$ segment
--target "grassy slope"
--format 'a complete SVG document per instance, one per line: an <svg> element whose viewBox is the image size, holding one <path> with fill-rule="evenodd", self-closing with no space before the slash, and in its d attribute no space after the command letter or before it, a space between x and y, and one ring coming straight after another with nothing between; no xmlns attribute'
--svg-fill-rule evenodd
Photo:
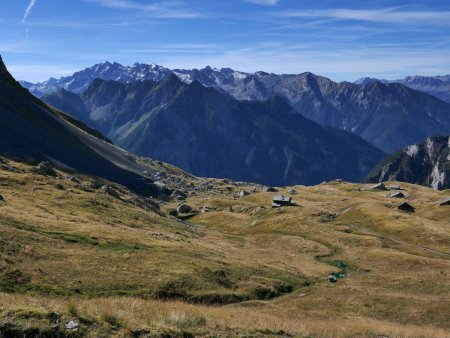
<svg viewBox="0 0 450 338"><path fill-rule="evenodd" d="M437 192L420 186L404 185L410 201L417 209L416 214L401 213L394 208L400 201L388 199L385 192L357 189L369 187L336 182L310 187L298 187L294 199L300 206L281 209L269 209L272 193L257 192L243 198L235 197L242 187L213 180L214 191L189 196L187 203L198 209L206 205L217 210L193 215L188 225L136 206L135 197L123 188L119 199L88 187L89 177L77 176L79 183L66 180L62 172L59 179L33 174L27 165L9 161L9 170L0 170L0 193L6 200L0 204L0 320L17 330L37 328L44 332L56 323L63 333L62 324L71 319L81 323L81 330L76 334L122 336L133 332L138 336L147 332L157 335L161 333L234 336L338 336L443 337L449 329L450 303L450 208L436 205L449 191ZM340 260L346 261L348 277L335 284L327 283L328 272L339 271L335 264ZM164 212L177 205L173 202L163 206Z"/></svg>

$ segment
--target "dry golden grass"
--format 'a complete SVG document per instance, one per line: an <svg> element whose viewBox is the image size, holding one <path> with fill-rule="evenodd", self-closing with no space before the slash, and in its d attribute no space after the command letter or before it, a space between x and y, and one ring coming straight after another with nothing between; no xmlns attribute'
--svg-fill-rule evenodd
<svg viewBox="0 0 450 338"><path fill-rule="evenodd" d="M220 180L213 180L214 191L189 196L186 202L198 210L205 205L212 211L194 215L187 224L128 203L134 196L123 190L121 200L96 190L86 189L89 177L77 176L80 182L41 176L31 173L28 165L10 162L15 171L0 170L0 193L5 199L0 206L0 321L46 327L53 311L64 320L75 319L81 322L86 335L126 336L133 332L180 335L187 332L201 336L284 336L288 334L301 337L445 337L450 325L450 207L437 207L437 202L450 193L402 183L409 196L407 200L417 208L416 214L402 213L394 207L402 201L388 198L387 192L371 191L367 185L334 182L311 187L296 186L297 194L293 196L298 206L279 209L270 208L272 195L287 194L287 188L282 188L279 193L255 192L243 198L236 197L240 189L252 190L251 186L224 185ZM328 282L327 274L339 271L338 261L347 261L346 278L333 285ZM176 202L162 206L164 212L176 207ZM196 185L197 179L185 176ZM213 302L216 306L200 305ZM164 303L158 297L168 298Z"/></svg>
<svg viewBox="0 0 450 338"><path fill-rule="evenodd" d="M129 335L133 332L170 332L175 336L183 332L191 332L196 335L203 336L281 336L292 335L298 337L378 337L382 336L393 337L448 337L447 330L425 325L408 324L402 325L385 320L379 320L356 316L342 319L324 318L309 318L298 312L292 312L287 315L275 313L263 309L264 304L256 304L244 306L231 305L222 307L210 307L188 304L181 302L164 302L125 297L99 297L94 299L78 298L60 298L0 293L0 304L28 304L20 306L2 305L1 309L10 316L15 315L28 314L29 318L50 311L55 311L63 315L67 320L71 319L76 321L95 322L100 328L93 326L92 336L98 335L111 316L115 318L117 326L112 330L108 327L109 331L104 330L115 336ZM75 307L76 315L72 314Z"/></svg>

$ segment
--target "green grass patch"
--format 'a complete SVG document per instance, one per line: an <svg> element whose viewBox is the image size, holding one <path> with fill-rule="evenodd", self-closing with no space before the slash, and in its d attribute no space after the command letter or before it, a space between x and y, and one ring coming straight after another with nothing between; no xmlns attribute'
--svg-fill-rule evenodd
<svg viewBox="0 0 450 338"><path fill-rule="evenodd" d="M121 327L122 325L121 321L119 319L116 315L108 313L105 313L101 315L101 320L115 327Z"/></svg>
<svg viewBox="0 0 450 338"><path fill-rule="evenodd" d="M53 239L62 240L66 242L71 243L93 246L98 247L104 249L116 251L132 251L144 249L142 245L119 242L101 242L96 238L84 235L72 233L64 232L49 231L36 226L20 222L9 220L2 220L2 224L10 226L20 230L32 232L41 235L52 238Z"/></svg>

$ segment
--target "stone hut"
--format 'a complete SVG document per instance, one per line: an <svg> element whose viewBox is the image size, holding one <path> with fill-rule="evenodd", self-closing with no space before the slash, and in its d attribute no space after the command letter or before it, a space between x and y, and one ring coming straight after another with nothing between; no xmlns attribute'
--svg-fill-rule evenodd
<svg viewBox="0 0 450 338"><path fill-rule="evenodd" d="M292 198L287 196L279 195L278 196L274 196L272 202L272 207L274 208L278 208L284 206L291 206L292 204Z"/></svg>
<svg viewBox="0 0 450 338"><path fill-rule="evenodd" d="M403 203L398 206L398 210L414 213L416 209L413 206L406 202Z"/></svg>

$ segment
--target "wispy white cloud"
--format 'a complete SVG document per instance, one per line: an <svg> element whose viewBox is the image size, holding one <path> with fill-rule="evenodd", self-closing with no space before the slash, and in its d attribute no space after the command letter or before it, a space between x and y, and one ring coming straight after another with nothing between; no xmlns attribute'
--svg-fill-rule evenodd
<svg viewBox="0 0 450 338"><path fill-rule="evenodd" d="M22 21L22 23L24 23L30 14L34 6L37 1L38 0L31 0L25 11Z"/></svg>
<svg viewBox="0 0 450 338"><path fill-rule="evenodd" d="M353 20L384 23L396 23L409 24L413 25L422 23L429 24L443 24L450 25L450 21L448 19L450 16L450 11L419 11L403 10L395 7L372 10L338 9L311 10L281 11L274 14L284 17L323 18L327 18L341 20Z"/></svg>
<svg viewBox="0 0 450 338"><path fill-rule="evenodd" d="M264 43L243 48L228 50L222 50L212 54L182 55L171 55L159 57L156 62L170 68L201 68L207 65L218 68L225 67L230 67L238 70L252 72L262 70L268 72L290 74L310 71L317 74L329 77L334 80L339 81L345 80L352 81L365 76L393 79L413 74L432 75L449 73L450 63L448 56L449 49L437 49L419 48L425 46L398 46L394 44L381 47L377 46L372 47L366 46L347 48L343 46L328 45L314 46L310 44L286 45L274 43Z"/></svg>
<svg viewBox="0 0 450 338"><path fill-rule="evenodd" d="M160 64L169 68L202 68L208 65L219 68L228 67L243 71L252 72L261 70L281 74L291 74L309 71L339 81L345 80L350 81L366 76L391 79L402 78L407 75L417 74L426 75L440 75L449 73L450 63L448 56L450 46L443 48L427 48L430 46L388 44L371 46L349 47L345 45L323 44L314 45L310 43L289 45L277 42L266 42L239 48L232 48L228 45L188 45L180 45L178 50L172 45L162 45L161 50L157 47L139 50L128 50L120 49L103 54L82 53L84 55L58 55L62 61L51 65L45 64L12 64L9 68L15 77L33 82L45 80L51 77L58 77L68 75L93 64L104 60L117 61L125 65L136 61ZM73 60L73 64L69 64L68 60Z"/></svg>
<svg viewBox="0 0 450 338"><path fill-rule="evenodd" d="M11 43L0 43L0 51L3 53L28 53L32 51L33 51L33 49L21 42L13 42Z"/></svg>
<svg viewBox="0 0 450 338"><path fill-rule="evenodd" d="M105 7L122 10L135 10L144 11L153 15L156 17L165 18L196 18L201 16L199 13L182 9L182 4L178 1L173 1L157 2L150 4L142 4L134 1L126 0L85 0L99 5Z"/></svg>
<svg viewBox="0 0 450 338"><path fill-rule="evenodd" d="M280 0L244 0L244 1L260 5L268 5L272 6L277 5Z"/></svg>
<svg viewBox="0 0 450 338"><path fill-rule="evenodd" d="M129 54L152 54L156 53L163 54L171 54L182 53L186 54L201 53L203 54L208 53L215 53L226 48L227 47L215 44L198 44L195 43L191 44L159 44L156 46L152 46L144 48L134 48L124 49L119 51L120 53Z"/></svg>

